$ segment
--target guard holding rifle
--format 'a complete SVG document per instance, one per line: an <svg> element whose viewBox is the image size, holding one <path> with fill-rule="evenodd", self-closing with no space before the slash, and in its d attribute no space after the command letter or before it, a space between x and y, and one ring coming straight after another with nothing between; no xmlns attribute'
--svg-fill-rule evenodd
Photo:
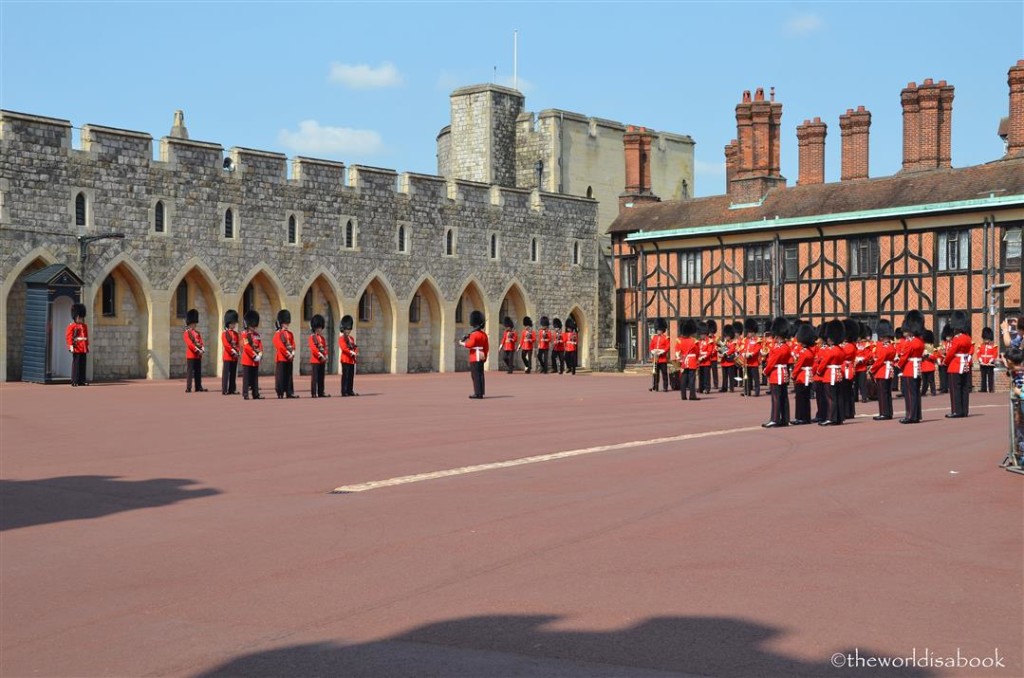
<svg viewBox="0 0 1024 678"><path fill-rule="evenodd" d="M286 309L281 309L277 316L277 324L278 328L274 336L273 341L275 348L275 389L278 399L285 398L293 399L298 397L294 392L293 369L295 353L295 343L294 336L289 327L291 320L290 312Z"/></svg>
<svg viewBox="0 0 1024 678"><path fill-rule="evenodd" d="M651 338L649 346L652 362L652 386L649 391L658 392L660 375L664 392L669 392L668 362L669 342L667 322L662 317L655 320L655 333Z"/></svg>
<svg viewBox="0 0 1024 678"><path fill-rule="evenodd" d="M459 342L469 350L469 361L474 393L468 397L471 399L483 399L485 392L484 370L489 351L489 340L484 330L485 318L482 312L478 310L473 310L470 315L470 325L474 329Z"/></svg>
<svg viewBox="0 0 1024 678"><path fill-rule="evenodd" d="M258 331L261 316L254 310L250 310L244 313L245 328L241 336L242 347L243 389L243 399L248 400L251 392L252 399L262 399L258 386L259 368L263 353L263 346L261 337Z"/></svg>
<svg viewBox="0 0 1024 678"><path fill-rule="evenodd" d="M310 323L311 333L308 339L311 359L311 397L316 398L331 397L325 391L325 380L326 368L329 357L326 338L322 335L325 327L325 318L319 314L315 314L311 319Z"/></svg>
<svg viewBox="0 0 1024 678"><path fill-rule="evenodd" d="M238 314L236 310L230 309L224 314L224 329L221 336L222 348L222 395L233 395L237 393L237 374L238 362L241 356L240 345L240 335L236 328L238 323Z"/></svg>
<svg viewBox="0 0 1024 678"><path fill-rule="evenodd" d="M204 392L208 390L201 385L202 371L202 357L205 352L205 348L201 334L196 327L199 320L199 314L197 309L188 309L186 316L186 328L183 336L186 349L186 393L192 392L192 385L194 379L196 392Z"/></svg>
<svg viewBox="0 0 1024 678"><path fill-rule="evenodd" d="M354 321L351 315L344 315L340 322L339 348L342 372L341 387L341 396L346 397L359 396L354 390L354 382L358 353L358 347L351 333Z"/></svg>
<svg viewBox="0 0 1024 678"><path fill-rule="evenodd" d="M66 329L66 339L69 351L72 355L71 382L72 387L89 385L86 379L86 358L89 348L88 327L85 322L86 308L84 304L74 303L71 309L72 321Z"/></svg>

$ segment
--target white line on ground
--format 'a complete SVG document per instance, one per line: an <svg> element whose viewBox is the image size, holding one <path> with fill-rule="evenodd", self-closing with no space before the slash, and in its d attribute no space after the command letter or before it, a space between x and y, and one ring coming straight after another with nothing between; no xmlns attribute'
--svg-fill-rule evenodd
<svg viewBox="0 0 1024 678"><path fill-rule="evenodd" d="M633 441L532 456L509 460L390 478L383 480L340 486L331 491L332 494L349 494L449 477L538 463L604 452L642 447L731 434L758 431L762 426L752 426L710 431L644 440ZM1006 405L979 405L972 409L1001 408ZM923 412L947 411L949 408L928 408ZM859 414L856 418L865 418L873 416L868 414Z"/></svg>

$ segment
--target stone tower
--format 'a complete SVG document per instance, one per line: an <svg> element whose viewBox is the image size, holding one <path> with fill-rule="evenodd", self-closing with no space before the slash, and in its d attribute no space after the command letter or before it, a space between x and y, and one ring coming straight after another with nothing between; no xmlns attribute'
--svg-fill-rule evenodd
<svg viewBox="0 0 1024 678"><path fill-rule="evenodd" d="M523 109L525 96L517 90L492 84L485 84L459 88L451 94L451 125L443 130L438 138L438 159L439 173L444 176L507 187L516 187L516 121Z"/></svg>

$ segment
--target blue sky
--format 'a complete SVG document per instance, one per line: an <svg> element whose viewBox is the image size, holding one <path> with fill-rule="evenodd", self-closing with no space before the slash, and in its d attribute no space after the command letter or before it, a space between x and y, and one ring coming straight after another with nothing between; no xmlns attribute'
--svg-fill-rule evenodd
<svg viewBox="0 0 1024 678"><path fill-rule="evenodd" d="M996 159L1004 153L995 129L1008 107L1007 69L1024 56L1024 1L1001 2L517 2L23 2L0 0L0 107L18 111L147 132L157 138L168 134L175 108L184 110L191 139L429 174L436 173L435 137L449 119L448 95L455 87L488 82L512 84L514 31L518 31L518 82L530 111L556 108L692 136L696 142L696 196L724 193L723 146L735 136L734 108L743 90L774 86L783 108L782 171L792 185L797 179L796 125L818 115L828 124L826 182L839 180L839 114L863 104L872 112L870 172L875 178L899 171L902 154L900 88L929 77L955 85L951 160L955 168Z"/></svg>

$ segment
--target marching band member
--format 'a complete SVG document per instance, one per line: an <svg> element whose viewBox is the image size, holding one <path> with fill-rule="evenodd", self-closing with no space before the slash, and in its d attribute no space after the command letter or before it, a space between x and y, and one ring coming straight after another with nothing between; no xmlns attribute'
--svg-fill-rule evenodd
<svg viewBox="0 0 1024 678"><path fill-rule="evenodd" d="M896 350L892 344L893 332L892 324L887 320L879 320L876 330L879 342L875 346L870 371L871 378L875 381L878 400L879 412L873 419L877 421L886 420L891 420L893 415L892 404L892 382L896 372L894 365Z"/></svg>
<svg viewBox="0 0 1024 678"><path fill-rule="evenodd" d="M983 344L978 347L976 355L979 364L981 377L980 392L994 392L994 370L995 364L999 356L999 350L998 346L994 344L994 334L993 329L989 327L985 327L982 331L982 338Z"/></svg>
<svg viewBox="0 0 1024 678"><path fill-rule="evenodd" d="M819 374L819 368L825 355L824 349L826 345L825 339L827 323L823 321L816 329L816 342L813 378L813 390L816 406L815 416L811 421L815 423L820 423L828 420L828 407L827 390L822 370Z"/></svg>
<svg viewBox="0 0 1024 678"><path fill-rule="evenodd" d="M897 355L896 364L903 374L903 395L906 409L905 416L899 420L901 424L912 424L921 422L921 404L920 389L921 367L924 351L924 343L921 337L924 331L924 317L920 311L912 310L907 313L903 322L904 342Z"/></svg>
<svg viewBox="0 0 1024 678"><path fill-rule="evenodd" d="M88 327L85 321L86 313L86 305L79 303L73 303L71 310L72 321L66 329L66 342L72 357L71 378L71 385L75 387L88 385L86 378L86 364L89 347Z"/></svg>
<svg viewBox="0 0 1024 678"><path fill-rule="evenodd" d="M565 348L564 352L567 372L572 375L576 374L578 354L578 340L579 342L578 328L574 318L571 316L566 319L565 323L566 331L564 335L565 341Z"/></svg>
<svg viewBox="0 0 1024 678"><path fill-rule="evenodd" d="M543 374L548 374L548 361L552 335L549 327L550 323L547 316L541 316L540 321L540 329L537 333L537 355L539 366L539 372Z"/></svg>
<svg viewBox="0 0 1024 678"><path fill-rule="evenodd" d="M720 358L718 349L719 343L718 329L717 322L713 319L707 319L708 334L708 338L710 349L710 369L711 383L706 385L707 387L706 393L710 393L712 388L718 391L719 387L719 380L718 367Z"/></svg>
<svg viewBox="0 0 1024 678"><path fill-rule="evenodd" d="M489 351L489 341L487 335L484 331L485 318L482 312L478 310L471 311L469 322L473 330L461 340L460 344L469 350L469 363L474 392L469 399L483 399L485 392L485 376L484 369Z"/></svg>
<svg viewBox="0 0 1024 678"><path fill-rule="evenodd" d="M721 382L720 393L733 392L734 388L734 378L736 361L735 332L731 323L725 323L723 326L723 351L720 361L722 375Z"/></svg>
<svg viewBox="0 0 1024 678"><path fill-rule="evenodd" d="M850 318L843 320L845 335L844 340L840 346L843 353L843 382L840 391L840 396L844 411L844 420L855 418L855 405L857 400L855 363L857 354L857 348L856 344L861 334L861 327L859 322Z"/></svg>
<svg viewBox="0 0 1024 678"><path fill-rule="evenodd" d="M688 318L680 321L679 328L679 335L674 348L675 359L679 362L681 370L680 377L681 400L699 400L696 394L696 377L699 361L699 343L693 336L697 331L697 323L692 319Z"/></svg>
<svg viewBox="0 0 1024 678"><path fill-rule="evenodd" d="M325 318L319 314L315 314L310 321L311 333L308 338L311 366L311 397L316 398L331 397L325 391L325 380L326 368L329 357L329 352L326 339L323 334L326 325Z"/></svg>
<svg viewBox="0 0 1024 678"><path fill-rule="evenodd" d="M649 350L653 364L652 371L652 385L649 391L658 392L659 375L661 379L664 392L669 392L668 362L670 342L667 332L668 328L666 320L658 317L655 321L655 332L649 343Z"/></svg>
<svg viewBox="0 0 1024 678"><path fill-rule="evenodd" d="M237 393L237 377L238 363L241 356L240 334L237 330L238 320L239 320L237 310L229 309L224 316L224 329L221 334L222 352L222 395L233 395Z"/></svg>
<svg viewBox="0 0 1024 678"><path fill-rule="evenodd" d="M556 372L561 375L564 371L565 363L565 345L564 336L562 330L562 321L558 318L554 318L552 322L553 329L552 346L552 373Z"/></svg>
<svg viewBox="0 0 1024 678"><path fill-rule="evenodd" d="M290 311L281 308L277 315L277 330L274 335L273 342L275 349L275 389L278 399L287 398L291 399L298 398L294 391L293 369L295 353L295 343L294 336L289 327L291 320Z"/></svg>
<svg viewBox="0 0 1024 678"><path fill-rule="evenodd" d="M939 377L939 393L948 394L948 371L944 361L939 361L937 365L937 370ZM952 327L947 323L943 328L940 334L941 343L940 344L941 354L943 357L949 353L949 346L953 333Z"/></svg>
<svg viewBox="0 0 1024 678"><path fill-rule="evenodd" d="M842 320L834 319L825 323L825 336L828 344L819 351L820 361L816 373L822 377L822 383L828 403L828 418L818 424L822 426L841 425L845 419L845 414L841 394L843 386L843 364L845 360L845 354L841 346L845 338L845 326Z"/></svg>
<svg viewBox="0 0 1024 678"><path fill-rule="evenodd" d="M532 319L528 316L524 316L523 321L524 328L521 333L519 340L519 346L525 370L525 374L530 374L532 370L532 358L535 339L536 336L533 327Z"/></svg>
<svg viewBox="0 0 1024 678"><path fill-rule="evenodd" d="M926 347L922 362L921 397L928 395L929 388L932 396L936 395L935 375L936 369L936 363L941 361L940 351L940 347L935 345L935 334L930 330L926 329L921 335Z"/></svg>
<svg viewBox="0 0 1024 678"><path fill-rule="evenodd" d="M197 309L188 309L186 316L186 326L183 336L186 349L186 393L192 392L192 384L195 380L195 392L204 392L208 390L201 385L202 371L202 359L205 349L201 334L196 326L199 321L199 313Z"/></svg>
<svg viewBox="0 0 1024 678"><path fill-rule="evenodd" d="M242 389L243 399L248 400L251 392L252 399L261 399L258 382L259 368L263 353L263 344L257 329L260 322L259 313L254 310L249 310L244 315L245 326L241 335L242 353L241 357L243 373L242 380Z"/></svg>
<svg viewBox="0 0 1024 678"><path fill-rule="evenodd" d="M973 345L969 334L970 320L965 311L956 310L952 313L949 323L954 333L950 343L950 347L943 361L947 368L951 401L951 413L945 414L946 418L963 418L969 415L969 399L971 380L971 362L973 351Z"/></svg>
<svg viewBox="0 0 1024 678"><path fill-rule="evenodd" d="M354 383L358 354L358 347L351 333L355 322L351 315L344 315L341 320L339 326L340 331L338 340L340 361L342 370L341 389L341 397L354 397L360 395L354 391Z"/></svg>
<svg viewBox="0 0 1024 678"><path fill-rule="evenodd" d="M814 381L814 362L817 338L814 328L810 323L804 322L799 325L795 334L797 344L793 351L794 411L795 417L790 423L794 425L804 425L811 422L811 398Z"/></svg>
<svg viewBox="0 0 1024 678"><path fill-rule="evenodd" d="M765 362L765 370L771 394L771 415L770 420L761 426L765 428L788 426L790 417L789 401L788 397L789 367L793 362L791 350L788 340L790 332L788 321L782 317L777 317L772 321L771 332L774 341Z"/></svg>
<svg viewBox="0 0 1024 678"><path fill-rule="evenodd" d="M855 376L856 390L855 395L859 394L860 402L864 403L868 402L867 376L870 363L873 353L873 345L871 341L871 327L865 323L860 323L860 338L856 345L857 351L855 362Z"/></svg>
<svg viewBox="0 0 1024 678"><path fill-rule="evenodd" d="M715 344L709 340L709 329L707 323L702 320L697 322L698 358L698 391L703 394L710 393L709 387L711 366L711 353L715 352Z"/></svg>
<svg viewBox="0 0 1024 678"><path fill-rule="evenodd" d="M761 383L759 371L762 347L761 340L757 337L758 323L754 318L748 318L743 321L746 334L743 347L743 363L745 367L746 375L744 386L744 396L750 396L759 397Z"/></svg>
<svg viewBox="0 0 1024 678"><path fill-rule="evenodd" d="M506 316L503 321L503 324L505 329L502 336L501 343L502 355L508 374L513 374L515 352L517 337L514 327L514 323L510 317Z"/></svg>

